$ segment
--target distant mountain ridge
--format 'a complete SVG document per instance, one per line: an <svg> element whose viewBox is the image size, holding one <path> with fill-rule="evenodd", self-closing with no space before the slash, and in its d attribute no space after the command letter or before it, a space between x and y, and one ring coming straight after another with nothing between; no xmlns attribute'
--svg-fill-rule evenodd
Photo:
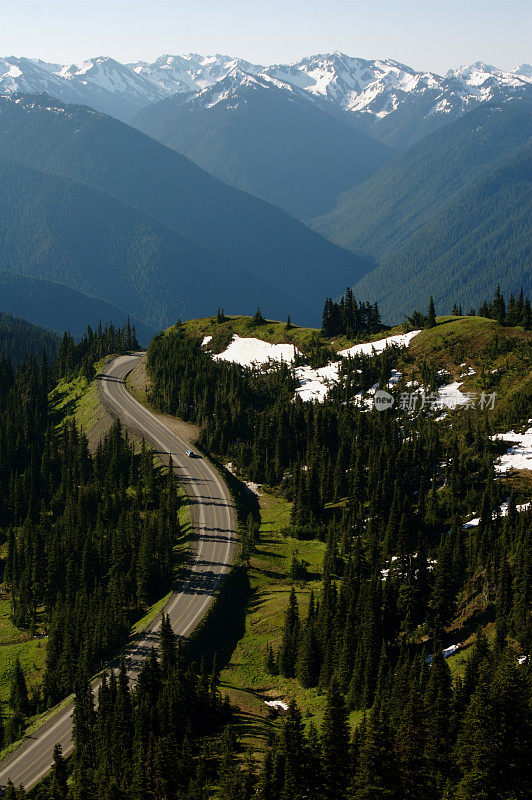
<svg viewBox="0 0 532 800"><path fill-rule="evenodd" d="M225 182L272 202L300 219L324 213L330 209L341 192L366 180L394 155L394 151L357 128L347 112L332 108L328 101L317 103L304 90L285 85L279 90L277 81L260 75L252 75L235 66L224 78L200 91L177 93L142 110L133 120L132 124L149 135L185 155L201 167Z"/></svg>
<svg viewBox="0 0 532 800"><path fill-rule="evenodd" d="M530 103L523 101L483 105L428 136L388 163L367 182L344 193L330 213L311 223L317 230L342 246L371 256L378 265L353 286L356 296L377 300L386 321L395 320L418 303L424 307L433 294L441 313L449 312L454 302L477 307L498 282L506 295L518 293L521 284L529 293L532 289L532 277L530 245L531 151L532 120Z"/></svg>
<svg viewBox="0 0 532 800"><path fill-rule="evenodd" d="M74 65L53 64L34 59L9 56L0 60L0 93L45 92L65 102L83 103L128 122L143 108L177 93L200 92L222 80L235 69L271 81L278 91L297 88L319 103L324 100L349 113L375 137L401 150L450 118L460 115L480 103L509 97L528 89L532 82L532 68L525 64L508 73L481 62L451 70L442 76L432 72L419 71L390 59L362 59L337 53L311 55L293 64L263 66L225 55L204 56L196 54L162 56L152 63L142 62L123 64L111 58L102 56ZM405 113L411 118L406 122Z"/></svg>
<svg viewBox="0 0 532 800"><path fill-rule="evenodd" d="M61 335L67 329L76 338L84 334L90 324L94 329L101 321L104 326L109 322L118 327L123 325L129 316L131 323L135 325L138 339L141 345L146 346L155 332L154 328L145 325L133 315L129 315L125 310L105 301L55 282L0 270L0 309L8 309L11 314Z"/></svg>
<svg viewBox="0 0 532 800"><path fill-rule="evenodd" d="M280 209L218 181L181 155L123 123L85 107L66 105L43 94L0 97L0 149L4 173L0 206L0 268L58 282L127 308L150 327L161 327L180 317L214 314L218 305L253 311L260 303L269 315L317 323L324 297L359 279L371 264L336 246Z"/></svg>

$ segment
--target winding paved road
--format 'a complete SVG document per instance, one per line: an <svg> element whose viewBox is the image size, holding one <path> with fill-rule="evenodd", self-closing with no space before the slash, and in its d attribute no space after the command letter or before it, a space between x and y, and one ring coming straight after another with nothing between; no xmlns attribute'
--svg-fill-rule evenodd
<svg viewBox="0 0 532 800"><path fill-rule="evenodd" d="M137 363L142 354L115 357L107 366L104 374L98 376L103 402L132 431L143 436L161 455L172 458L174 469L192 502L190 507L194 531L189 561L184 571L178 591L172 593L164 609L169 614L174 633L183 637L189 635L205 615L216 594L222 578L230 569L236 553L236 519L231 497L226 486L217 471L204 459L186 457L186 451L190 446L167 428L163 419L141 405L127 390L124 382L127 375ZM61 743L64 755L72 751L72 697L67 704L53 712L49 720L30 738L24 739L18 749L0 763L0 786L4 786L10 778L16 786L22 784L27 790L35 786L51 767L53 747L57 742ZM126 661L131 682L135 682L142 662L153 646L158 647L159 614L125 651ZM99 683L95 679L93 688Z"/></svg>

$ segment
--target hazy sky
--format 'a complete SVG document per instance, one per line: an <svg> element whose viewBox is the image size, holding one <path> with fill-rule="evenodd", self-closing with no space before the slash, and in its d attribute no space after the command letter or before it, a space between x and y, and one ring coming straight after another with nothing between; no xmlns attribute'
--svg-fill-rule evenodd
<svg viewBox="0 0 532 800"><path fill-rule="evenodd" d="M528 0L347 0L0 0L0 55L24 55L62 63L82 60L95 55L109 55L121 61L153 60L162 53L226 53L264 64L296 60L305 55L336 50L362 57L390 57L420 69L444 72L449 68L479 60L507 69L532 60L532 3Z"/></svg>

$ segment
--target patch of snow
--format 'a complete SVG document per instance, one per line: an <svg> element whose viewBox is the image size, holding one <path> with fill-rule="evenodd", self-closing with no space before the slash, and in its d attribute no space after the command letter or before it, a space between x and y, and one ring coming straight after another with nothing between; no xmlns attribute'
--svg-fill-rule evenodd
<svg viewBox="0 0 532 800"><path fill-rule="evenodd" d="M442 654L444 658L447 658L455 652L461 647L461 644L450 645L449 647L442 650Z"/></svg>
<svg viewBox="0 0 532 800"><path fill-rule="evenodd" d="M323 367L315 369L308 366L297 367L295 373L300 385L296 389L296 394L304 401L309 401L318 400L320 403L324 401L332 385L338 381L340 362L331 362Z"/></svg>
<svg viewBox="0 0 532 800"><path fill-rule="evenodd" d="M457 643L459 644L452 645L446 648L441 651L444 658L446 659L462 647L462 643ZM433 655L431 654L426 657L426 662L429 666L431 664L433 659Z"/></svg>
<svg viewBox="0 0 532 800"><path fill-rule="evenodd" d="M523 665L527 660L528 657L525 655L520 655L522 656L518 656L518 663L519 665Z"/></svg>
<svg viewBox="0 0 532 800"><path fill-rule="evenodd" d="M527 503L516 505L517 512L522 512L526 511L530 508L532 504L531 502L527 502ZM500 516L508 516L508 506L509 504L507 500L501 505L500 512Z"/></svg>
<svg viewBox="0 0 532 800"><path fill-rule="evenodd" d="M213 337L209 335L204 337L201 344L201 347L204 347L209 344Z"/></svg>
<svg viewBox="0 0 532 800"><path fill-rule="evenodd" d="M463 529L467 529L471 528L476 527L478 526L480 522L480 518L476 517L463 524Z"/></svg>
<svg viewBox="0 0 532 800"><path fill-rule="evenodd" d="M448 408L453 409L458 406L466 404L470 402L470 396L461 392L460 389L461 384L458 380L452 383L438 388L438 398L434 404L436 408Z"/></svg>
<svg viewBox="0 0 532 800"><path fill-rule="evenodd" d="M213 357L218 360L223 360L250 367L263 366L272 361L280 363L292 363L300 352L293 344L271 344L256 338L242 338L235 334L226 350ZM304 401L324 401L330 389L339 379L340 361L333 361L323 367L314 369L309 366L296 367L295 374L299 384L295 393ZM377 341L358 344L337 354L342 358L351 357L362 354L371 356L382 353L387 347L407 347L411 341L421 331L417 330L404 334L393 335ZM402 376L400 372L394 369L388 383L389 388L397 384ZM359 395L360 404L372 406L373 401ZM378 385L375 385L367 394L373 394Z"/></svg>
<svg viewBox="0 0 532 800"><path fill-rule="evenodd" d="M279 700L273 700L271 701L264 701L266 705L278 711L286 712L288 709L288 705L286 702Z"/></svg>
<svg viewBox="0 0 532 800"><path fill-rule="evenodd" d="M470 376L472 376L476 374L475 370L468 366L467 371L460 375L460 378L464 378ZM465 365L460 365L463 366Z"/></svg>
<svg viewBox="0 0 532 800"><path fill-rule="evenodd" d="M420 333L420 329L403 334L393 335L380 340L355 345L338 353L342 357L352 357L356 355L374 355L382 353L388 347L396 346L397 347L408 347L412 339Z"/></svg>
<svg viewBox="0 0 532 800"><path fill-rule="evenodd" d="M395 369L391 369L391 376L387 384L387 388L391 388L397 384L400 380L402 376L401 372Z"/></svg>
<svg viewBox="0 0 532 800"><path fill-rule="evenodd" d="M502 473L512 470L518 470L525 469L532 470L532 426L524 433L519 433L512 431L506 433L492 435L492 440L512 443L506 453L495 461L495 468L497 472Z"/></svg>
<svg viewBox="0 0 532 800"><path fill-rule="evenodd" d="M246 367L263 366L272 361L279 362L292 363L299 352L295 346L290 344L272 344L256 338L243 338L234 334L231 342L224 352L212 356L216 360L222 360L239 364Z"/></svg>

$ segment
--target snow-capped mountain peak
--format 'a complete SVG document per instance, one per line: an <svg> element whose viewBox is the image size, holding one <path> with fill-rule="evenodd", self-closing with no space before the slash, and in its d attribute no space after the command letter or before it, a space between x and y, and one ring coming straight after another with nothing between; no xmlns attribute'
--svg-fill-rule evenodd
<svg viewBox="0 0 532 800"><path fill-rule="evenodd" d="M505 72L483 62L479 61L471 65L461 66L456 70L452 70L448 72L446 77L455 77L461 80L470 87L474 89L495 83L500 86L502 85L515 87L519 87L530 80L525 75L521 75L516 72Z"/></svg>
<svg viewBox="0 0 532 800"><path fill-rule="evenodd" d="M419 71L392 59L362 59L339 52L310 55L295 63L264 66L223 54L203 55L192 53L182 55L164 54L152 63L141 61L125 65L104 55L76 64L65 65L51 64L34 59L9 57L0 60L0 92L9 93L43 91L66 102L83 103L127 121L131 120L140 109L173 95L183 95L184 102L222 83L209 100L204 94L200 103L236 102L236 94L253 86L303 94L319 103L326 102L353 114L366 126L375 126L406 106L435 125L438 119L461 114L479 103L513 96L530 88L532 81L532 66L523 65L508 73L482 62L460 67L442 76L435 73ZM227 77L233 83L225 85Z"/></svg>
<svg viewBox="0 0 532 800"><path fill-rule="evenodd" d="M222 103L227 110L234 110L248 101L251 92L268 92L280 90L293 94L294 90L290 84L284 83L275 78L259 73L254 74L246 71L242 68L239 62L235 60L232 64L227 64L228 70L224 77L199 91L183 93L177 93L171 98L171 102L183 105L193 105L198 108L213 108Z"/></svg>
<svg viewBox="0 0 532 800"><path fill-rule="evenodd" d="M521 64L511 72L521 77L532 79L532 65L528 64Z"/></svg>

